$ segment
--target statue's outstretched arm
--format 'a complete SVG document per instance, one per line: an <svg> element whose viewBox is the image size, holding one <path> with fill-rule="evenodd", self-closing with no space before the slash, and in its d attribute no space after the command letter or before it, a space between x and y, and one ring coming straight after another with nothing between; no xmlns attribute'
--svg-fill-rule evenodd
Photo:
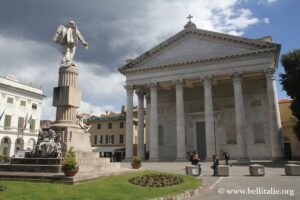
<svg viewBox="0 0 300 200"><path fill-rule="evenodd" d="M88 48L88 44L84 39L79 30L76 28L76 32L79 39L83 44L84 47L87 48Z"/></svg>

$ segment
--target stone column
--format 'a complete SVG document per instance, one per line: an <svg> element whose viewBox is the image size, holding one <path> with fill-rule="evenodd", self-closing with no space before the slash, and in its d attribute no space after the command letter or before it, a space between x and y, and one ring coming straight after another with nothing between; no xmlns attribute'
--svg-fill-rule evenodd
<svg viewBox="0 0 300 200"><path fill-rule="evenodd" d="M183 82L182 80L178 80L175 82L176 86L176 119L177 135L176 133L177 141L177 154L176 161L186 161L186 156L185 137L185 126L184 107L183 88Z"/></svg>
<svg viewBox="0 0 300 200"><path fill-rule="evenodd" d="M56 119L55 124L58 124L62 126L71 125L76 126L76 110L80 107L81 95L80 89L77 87L78 71L77 66L73 65L72 66L66 65L61 65L59 69L59 74L58 87L54 87L53 102L53 106L57 107L56 114Z"/></svg>
<svg viewBox="0 0 300 200"><path fill-rule="evenodd" d="M206 159L210 160L215 152L214 153L215 147L215 140L214 121L213 109L212 92L212 84L211 86L212 78L207 76L203 78L204 92L205 112L205 123L206 143Z"/></svg>
<svg viewBox="0 0 300 200"><path fill-rule="evenodd" d="M236 117L236 128L237 142L238 148L240 155L238 159L238 161L249 161L248 154L247 144L246 133L246 126L245 111L243 98L242 87L242 74L237 72L232 75L234 88L235 109Z"/></svg>
<svg viewBox="0 0 300 200"><path fill-rule="evenodd" d="M143 91L139 89L135 91L138 97L138 140L137 151L137 155L142 159L144 159L145 152L144 143L144 94L145 96L144 91Z"/></svg>
<svg viewBox="0 0 300 200"><path fill-rule="evenodd" d="M281 121L279 112L279 108L276 89L275 79L275 75L276 69L274 68L269 68L265 71L266 77L267 88L268 104L268 115L269 133L271 140L272 161L273 160L278 160L284 158L283 145L281 129L282 129L281 125Z"/></svg>
<svg viewBox="0 0 300 200"><path fill-rule="evenodd" d="M126 118L126 152L125 161L130 161L132 160L133 152L133 93L134 89L132 86L128 85L124 86L125 90L126 88L127 95L127 99Z"/></svg>
<svg viewBox="0 0 300 200"><path fill-rule="evenodd" d="M157 97L157 83L152 83L148 86L150 86L150 104L151 108L150 115L150 159L148 160L153 161L157 161L159 160L158 155L158 116Z"/></svg>
<svg viewBox="0 0 300 200"><path fill-rule="evenodd" d="M150 102L150 94L148 94L145 96L146 102L146 151L149 151L150 153L150 109L151 111Z"/></svg>

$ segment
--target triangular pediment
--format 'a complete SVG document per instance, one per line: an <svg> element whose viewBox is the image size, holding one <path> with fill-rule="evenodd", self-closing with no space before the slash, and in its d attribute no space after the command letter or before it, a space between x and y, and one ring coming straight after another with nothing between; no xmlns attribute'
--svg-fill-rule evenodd
<svg viewBox="0 0 300 200"><path fill-rule="evenodd" d="M193 30L183 30L140 56L120 68L121 73L129 69L134 69L154 67L179 63L185 63L193 61L205 60L209 60L233 56L239 55L250 54L263 51L271 48L276 49L280 49L280 45L274 43L234 36L226 34L207 31L199 29Z"/></svg>
<svg viewBox="0 0 300 200"><path fill-rule="evenodd" d="M163 65L165 64L183 62L194 60L213 58L243 53L250 52L258 48L253 47L245 46L233 43L204 38L196 35L189 35L174 43L167 48L159 52L146 60L136 67L142 67Z"/></svg>

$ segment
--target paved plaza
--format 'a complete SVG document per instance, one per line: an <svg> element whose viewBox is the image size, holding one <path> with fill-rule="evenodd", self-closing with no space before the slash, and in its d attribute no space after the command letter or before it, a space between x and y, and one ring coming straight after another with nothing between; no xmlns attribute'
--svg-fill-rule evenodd
<svg viewBox="0 0 300 200"><path fill-rule="evenodd" d="M203 179L203 182L207 185L207 189L199 195L192 198L193 200L200 199L210 200L215 199L223 199L221 200L230 199L270 199L300 199L300 176L285 176L284 171L284 164L273 164L269 163L263 164L265 167L265 176L261 177L253 177L249 176L249 170L248 165L240 165L234 164L230 169L230 177L216 177L212 176L212 169L210 168L211 162L204 162L202 165L202 176L197 178ZM188 162L143 162L141 170L151 170L181 174L185 174L185 166L191 164ZM130 163L121 163L121 167L129 167ZM222 160L219 164L223 164Z"/></svg>

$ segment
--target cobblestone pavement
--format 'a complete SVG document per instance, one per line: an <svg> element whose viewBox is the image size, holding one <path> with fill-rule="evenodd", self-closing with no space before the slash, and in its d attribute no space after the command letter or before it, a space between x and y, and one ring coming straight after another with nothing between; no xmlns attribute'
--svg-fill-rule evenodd
<svg viewBox="0 0 300 200"><path fill-rule="evenodd" d="M284 164L273 164L269 163L263 164L265 167L265 176L261 177L255 177L249 176L249 170L248 165L239 165L235 164L230 169L230 177L216 177L212 176L211 162L202 162L202 176L196 178L202 179L205 184L207 184L207 190L199 195L192 198L193 200L200 199L210 200L215 199L229 200L242 199L261 199L268 200L274 199L279 200L283 199L287 200L292 199L300 199L300 176L285 176L284 171ZM151 170L181 174L185 174L185 166L191 164L188 162L143 162L141 170ZM130 167L130 163L121 163L121 167ZM220 164L223 164L222 160Z"/></svg>

